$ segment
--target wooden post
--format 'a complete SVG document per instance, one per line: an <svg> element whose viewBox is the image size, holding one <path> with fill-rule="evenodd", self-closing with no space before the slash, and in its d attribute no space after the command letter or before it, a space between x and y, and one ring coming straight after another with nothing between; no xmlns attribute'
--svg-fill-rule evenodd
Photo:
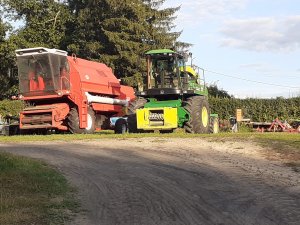
<svg viewBox="0 0 300 225"><path fill-rule="evenodd" d="M236 109L236 118L237 122L241 122L243 118L242 115L242 109Z"/></svg>

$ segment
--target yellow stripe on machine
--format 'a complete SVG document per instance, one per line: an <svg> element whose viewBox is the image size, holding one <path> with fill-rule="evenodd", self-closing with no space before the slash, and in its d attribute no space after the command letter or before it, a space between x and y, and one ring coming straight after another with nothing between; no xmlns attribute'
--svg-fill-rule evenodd
<svg viewBox="0 0 300 225"><path fill-rule="evenodd" d="M187 66L183 67L184 66L180 67L180 71L183 72L185 71L191 75L195 77L197 77L198 74L196 72L191 66Z"/></svg>
<svg viewBox="0 0 300 225"><path fill-rule="evenodd" d="M178 121L177 108L165 107L161 108L148 108L138 109L136 110L137 118L137 127L138 129L147 130L168 130L177 128L178 125Z"/></svg>

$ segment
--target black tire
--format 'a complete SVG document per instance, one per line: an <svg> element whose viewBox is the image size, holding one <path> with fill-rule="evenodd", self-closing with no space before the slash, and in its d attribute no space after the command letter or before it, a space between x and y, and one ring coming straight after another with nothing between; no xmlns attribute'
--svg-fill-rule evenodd
<svg viewBox="0 0 300 225"><path fill-rule="evenodd" d="M128 132L131 133L138 133L143 131L137 129L137 125L136 110L137 109L143 108L147 101L146 99L142 98L138 98L133 101L129 103L128 110L128 116L127 120L128 126Z"/></svg>
<svg viewBox="0 0 300 225"><path fill-rule="evenodd" d="M192 96L187 99L184 103L184 107L187 112L189 112L190 116L190 117L189 121L185 123L184 128L187 133L209 133L209 116L210 114L209 109L209 105L206 97L204 96Z"/></svg>
<svg viewBox="0 0 300 225"><path fill-rule="evenodd" d="M32 135L33 133L34 132L30 129L20 129L20 135Z"/></svg>
<svg viewBox="0 0 300 225"><path fill-rule="evenodd" d="M19 135L20 134L20 130L19 125L17 122L16 124L12 124L10 125L11 129L11 135Z"/></svg>
<svg viewBox="0 0 300 225"><path fill-rule="evenodd" d="M84 133L87 134L91 134L95 132L95 112L90 108L88 108L88 127L86 128L80 128L79 125L79 117L78 112L76 108L71 108L70 112L69 112L67 124L70 132L74 134L80 134ZM89 124L90 123L92 124Z"/></svg>
<svg viewBox="0 0 300 225"><path fill-rule="evenodd" d="M139 109L144 107L144 106L147 102L148 101L144 98L138 97L140 98L137 98L133 101L129 103L128 110L128 115L134 114L136 113L136 109Z"/></svg>
<svg viewBox="0 0 300 225"><path fill-rule="evenodd" d="M41 129L37 131L36 134L41 135L48 135L49 134L49 130L45 129Z"/></svg>
<svg viewBox="0 0 300 225"><path fill-rule="evenodd" d="M115 129L114 127L115 134L123 134L127 132L128 128L127 121L125 119L121 118L117 120L115 124Z"/></svg>
<svg viewBox="0 0 300 225"><path fill-rule="evenodd" d="M217 134L215 133L219 133L219 119L216 117L211 117L210 120L210 133Z"/></svg>
<svg viewBox="0 0 300 225"><path fill-rule="evenodd" d="M140 131L137 128L137 118L135 113L133 114L128 115L127 121L128 125L128 132L131 133L137 133Z"/></svg>
<svg viewBox="0 0 300 225"><path fill-rule="evenodd" d="M174 130L173 129L171 130L159 130L160 133L163 134L173 133Z"/></svg>

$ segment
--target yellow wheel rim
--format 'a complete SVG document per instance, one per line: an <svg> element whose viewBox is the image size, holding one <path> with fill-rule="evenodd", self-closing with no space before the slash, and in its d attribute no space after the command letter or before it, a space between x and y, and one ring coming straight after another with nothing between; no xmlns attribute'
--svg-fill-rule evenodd
<svg viewBox="0 0 300 225"><path fill-rule="evenodd" d="M202 110L202 123L204 127L207 127L208 125L209 116L208 115L208 111L206 107L203 107Z"/></svg>

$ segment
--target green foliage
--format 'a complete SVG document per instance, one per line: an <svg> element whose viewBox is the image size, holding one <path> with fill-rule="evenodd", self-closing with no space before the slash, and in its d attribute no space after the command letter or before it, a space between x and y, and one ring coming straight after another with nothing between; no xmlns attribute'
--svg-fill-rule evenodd
<svg viewBox="0 0 300 225"><path fill-rule="evenodd" d="M24 20L24 25L17 30L12 30L12 26L7 23L9 22L4 23L0 17L0 77L1 81L0 86L1 91L0 96L0 100L3 99L8 98L18 93L18 80L15 56L15 50L22 48L38 47L40 46L54 48L60 48L62 40L64 39L66 24L71 18L68 8L65 5L53 0L44 0L46 1L34 0L23 1L15 0L0 0L0 9L2 6L2 13L5 12L5 16L11 21L18 20Z"/></svg>
<svg viewBox="0 0 300 225"><path fill-rule="evenodd" d="M6 37L6 34L11 30L11 26L7 23L4 23L2 19L0 17L0 81L1 79L0 85L0 89L1 91L0 96L0 100L4 98L8 98L8 97L17 93L17 71L15 68L15 64L14 51L16 48L16 38L14 35L9 41Z"/></svg>
<svg viewBox="0 0 300 225"><path fill-rule="evenodd" d="M219 89L217 85L211 85L207 87L209 95L209 96L213 97L226 98L230 98L233 97L229 95L227 91L220 89Z"/></svg>
<svg viewBox="0 0 300 225"><path fill-rule="evenodd" d="M53 0L46 0L42 1L38 0L29 0L25 1L13 0L2 0L2 4L5 11L8 17L13 20L17 20L22 19L25 21L25 25L15 32L23 43L18 43L20 47L35 47L39 46L55 48L60 47L61 42L64 37L64 35L66 28L66 24L71 18L67 6L63 4Z"/></svg>
<svg viewBox="0 0 300 225"><path fill-rule="evenodd" d="M15 100L16 101L6 100L2 100L4 101L0 101L0 115L4 117L5 116L12 116L17 117L24 107L24 102Z"/></svg>
<svg viewBox="0 0 300 225"><path fill-rule="evenodd" d="M248 99L220 98L210 97L209 101L210 103L211 112L218 113L221 119L229 119L229 117L235 115L235 111L238 107L243 110L243 118L249 118L253 121L259 121L261 122L272 121L277 117L282 120L287 120L300 118L300 97L287 99L283 98L269 99Z"/></svg>

